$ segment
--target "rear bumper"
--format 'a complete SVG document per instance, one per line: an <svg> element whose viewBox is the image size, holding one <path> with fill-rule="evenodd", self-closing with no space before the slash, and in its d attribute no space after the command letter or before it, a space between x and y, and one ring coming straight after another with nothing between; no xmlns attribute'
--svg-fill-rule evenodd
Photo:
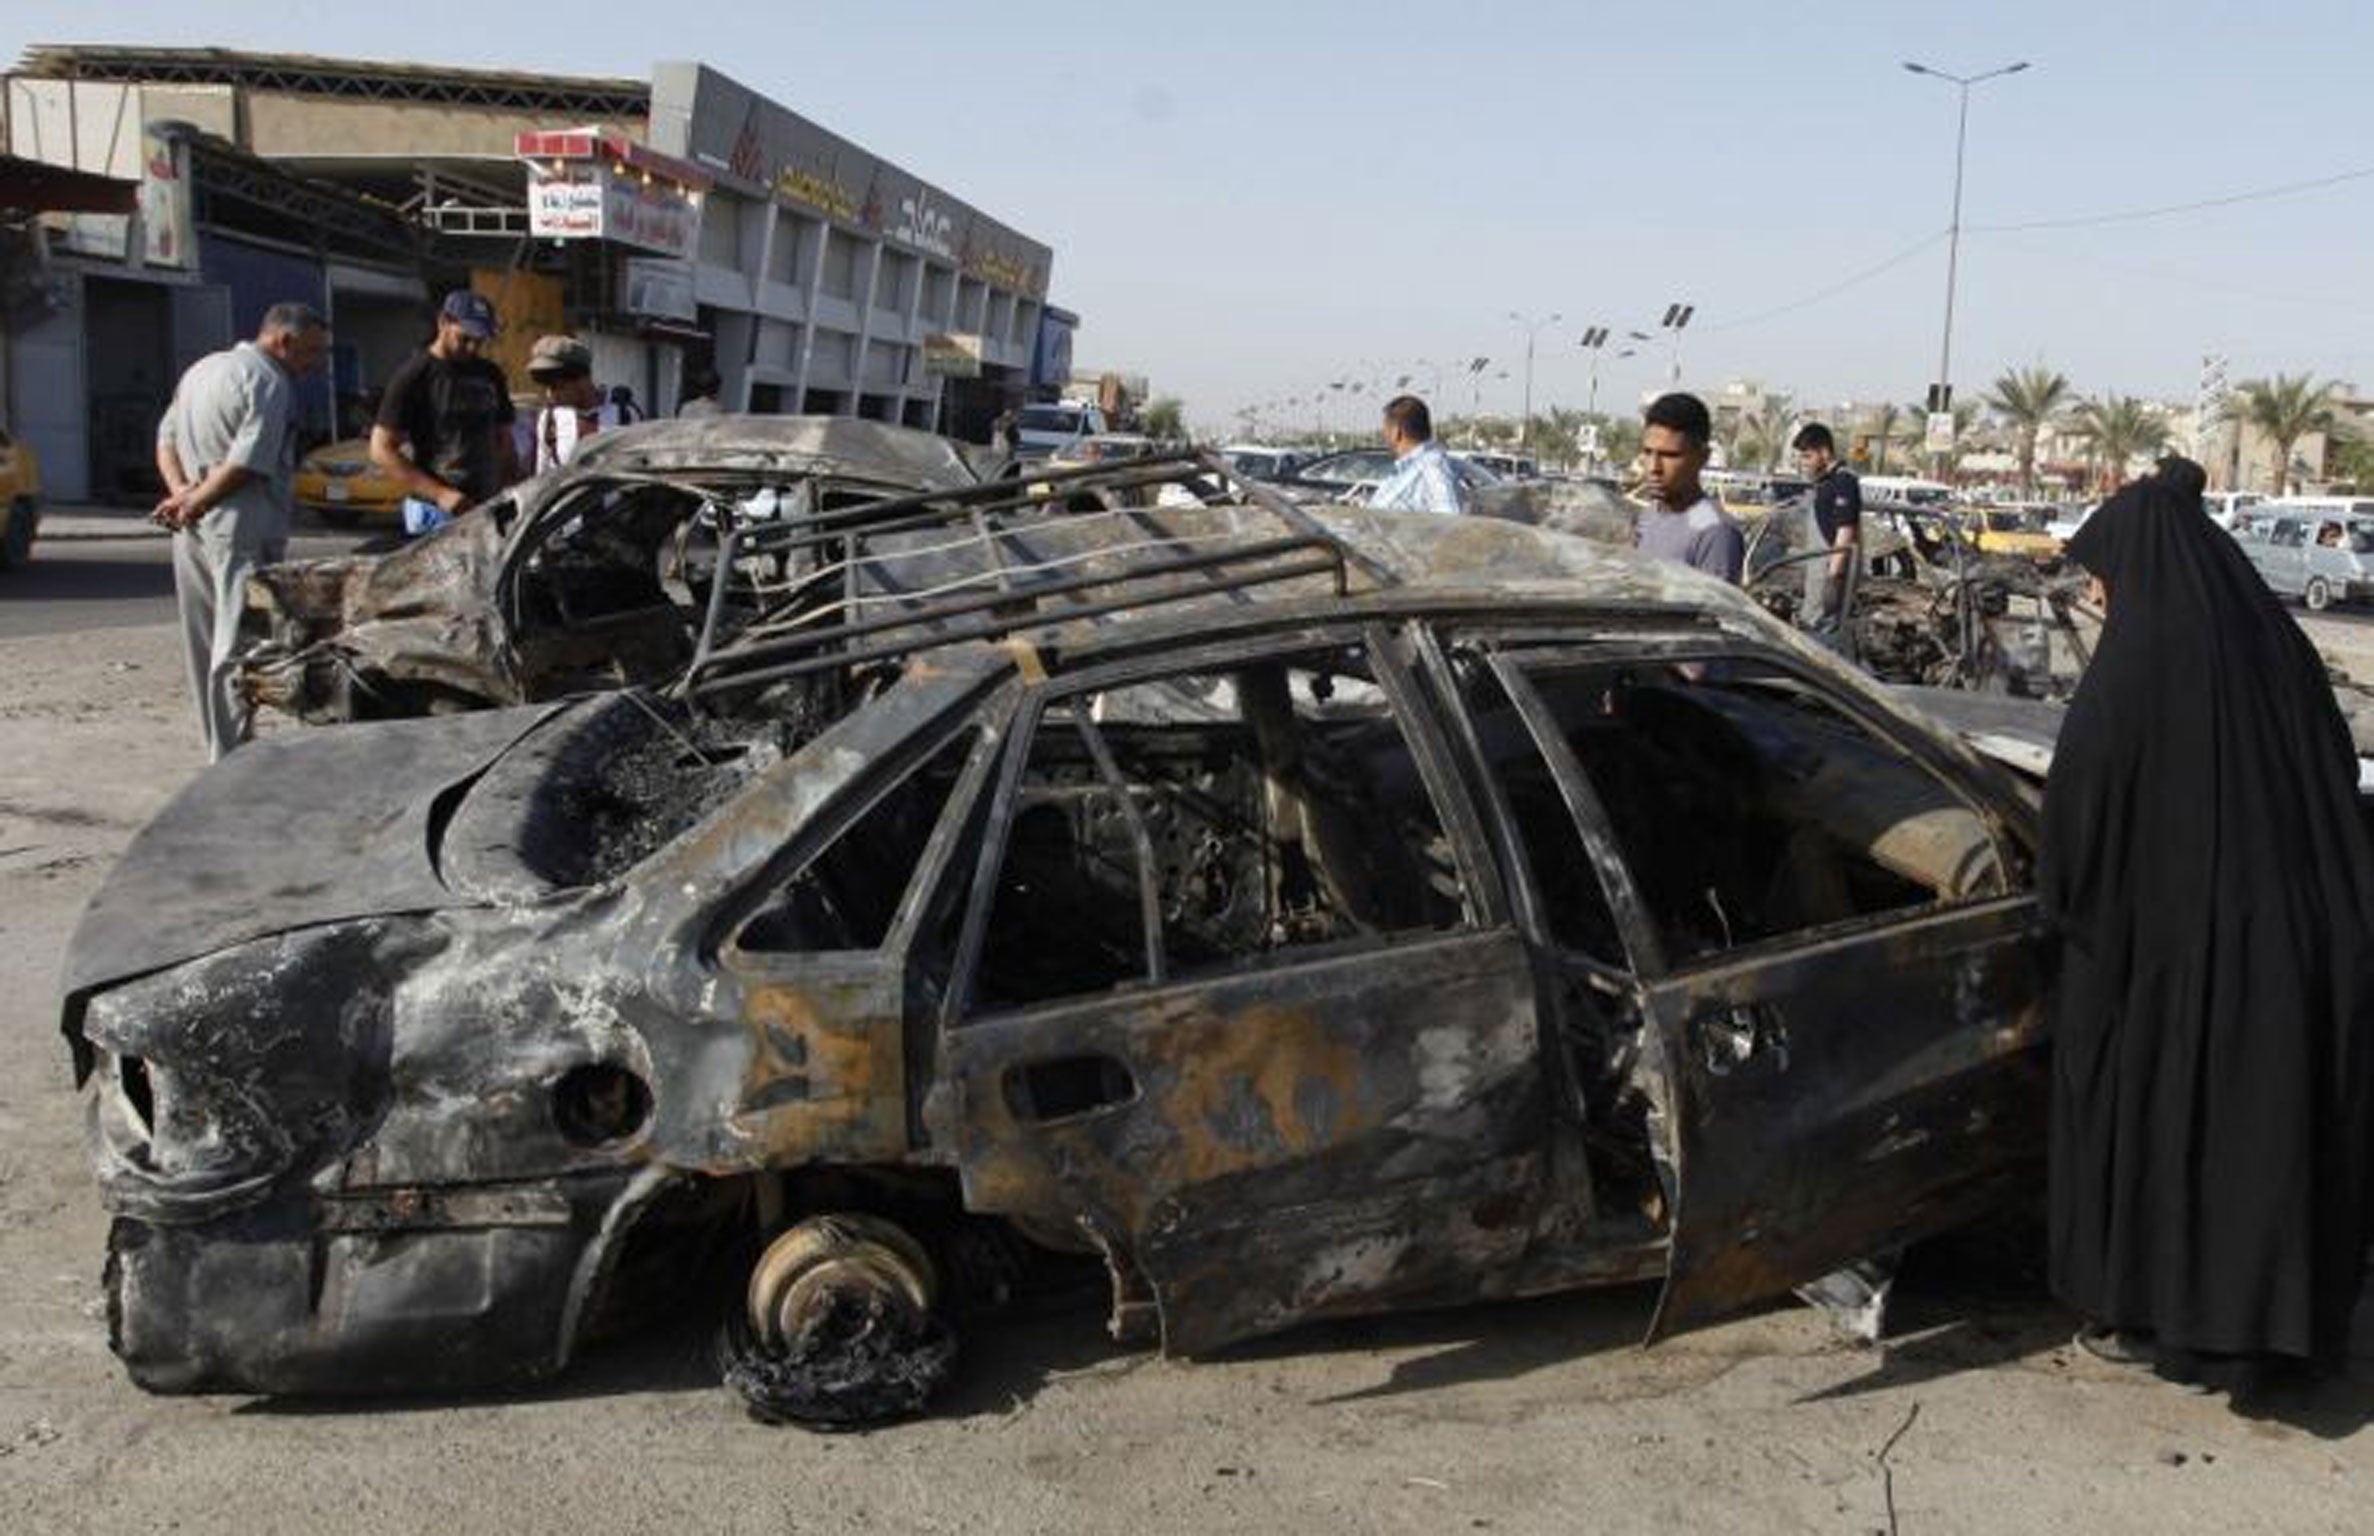
<svg viewBox="0 0 2374 1536"><path fill-rule="evenodd" d="M517 1386L558 1372L565 1364L615 1253L629 1181L623 1174L504 1191L451 1208L432 1198L417 1205L398 1192L379 1200L322 1202L293 1196L200 1225L167 1225L120 1217L110 1230L105 1277L111 1344L135 1382L151 1392L334 1395L472 1391ZM483 1222L475 1225L404 1226L414 1218Z"/></svg>

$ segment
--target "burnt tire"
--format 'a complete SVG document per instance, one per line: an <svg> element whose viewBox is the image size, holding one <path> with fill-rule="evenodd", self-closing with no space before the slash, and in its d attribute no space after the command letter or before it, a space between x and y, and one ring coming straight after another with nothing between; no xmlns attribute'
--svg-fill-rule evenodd
<svg viewBox="0 0 2374 1536"><path fill-rule="evenodd" d="M756 1420L827 1431L855 1429L918 1415L953 1374L957 1337L935 1308L936 1276L927 1255L908 1233L879 1217L845 1214L810 1218L777 1237L755 1264L740 1315L726 1325L717 1343L721 1378Z"/></svg>

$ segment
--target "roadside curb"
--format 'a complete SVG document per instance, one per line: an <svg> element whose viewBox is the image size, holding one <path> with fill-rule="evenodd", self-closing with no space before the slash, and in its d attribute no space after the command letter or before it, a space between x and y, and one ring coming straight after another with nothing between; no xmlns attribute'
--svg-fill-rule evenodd
<svg viewBox="0 0 2374 1536"><path fill-rule="evenodd" d="M170 538L168 530L155 527L123 530L61 529L44 519L38 531L38 543L125 541Z"/></svg>

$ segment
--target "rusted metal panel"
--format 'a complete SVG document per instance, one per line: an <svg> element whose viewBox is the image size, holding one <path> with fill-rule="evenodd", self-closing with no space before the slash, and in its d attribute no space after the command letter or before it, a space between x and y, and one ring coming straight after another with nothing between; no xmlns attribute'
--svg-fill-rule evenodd
<svg viewBox="0 0 2374 1536"><path fill-rule="evenodd" d="M1539 1159L1547 1113L1531 966L1522 940L1505 931L1412 941L1135 995L1110 996L971 1023L949 1036L933 1135L956 1149L970 1207L1059 1226L1083 1222L1125 1243L1156 1294L1166 1349L1192 1353L1327 1312L1379 1306L1437 1283L1444 1266L1480 1272L1524 1249L1547 1192ZM1081 1057L1113 1062L1130 1086L1112 1101L1049 1117L1030 1097L1030 1071L1041 1063ZM1315 1216L1341 1205L1340 1222Z"/></svg>

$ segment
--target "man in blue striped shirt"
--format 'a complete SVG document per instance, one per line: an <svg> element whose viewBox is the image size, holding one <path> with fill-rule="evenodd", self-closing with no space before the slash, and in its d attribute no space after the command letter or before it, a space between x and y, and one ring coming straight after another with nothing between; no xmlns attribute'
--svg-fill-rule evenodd
<svg viewBox="0 0 2374 1536"><path fill-rule="evenodd" d="M1432 439L1430 411L1424 402L1413 395L1400 395L1388 402L1383 409L1383 437L1396 456L1395 466L1372 494L1369 505L1377 509L1423 511L1455 515L1464 511L1464 492L1450 458Z"/></svg>

